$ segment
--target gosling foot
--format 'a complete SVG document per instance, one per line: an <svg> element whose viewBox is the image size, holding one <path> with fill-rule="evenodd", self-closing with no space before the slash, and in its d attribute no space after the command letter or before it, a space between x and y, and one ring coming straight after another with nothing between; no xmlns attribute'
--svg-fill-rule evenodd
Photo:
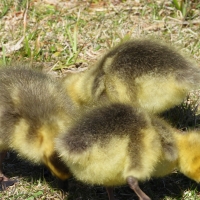
<svg viewBox="0 0 200 200"><path fill-rule="evenodd" d="M7 189L8 187L13 186L17 181L18 183L18 181L14 179L10 179L3 175L3 176L0 177L0 190L2 190L2 191Z"/></svg>

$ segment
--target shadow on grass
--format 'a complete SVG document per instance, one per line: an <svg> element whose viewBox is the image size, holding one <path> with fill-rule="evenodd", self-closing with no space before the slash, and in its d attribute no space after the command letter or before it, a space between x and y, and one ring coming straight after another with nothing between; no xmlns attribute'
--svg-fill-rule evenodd
<svg viewBox="0 0 200 200"><path fill-rule="evenodd" d="M17 179L24 178L26 181L34 183L35 182L38 180L42 181L40 182L45 182L49 184L52 188L59 189L64 189L68 187L67 184L69 183L65 181L64 182L59 180L51 174L51 173L46 167L41 165L41 166L31 164L22 159L19 158L15 153L11 152L10 153L9 159L6 159L5 163L4 161L4 171L5 175L9 177L13 177Z"/></svg>
<svg viewBox="0 0 200 200"><path fill-rule="evenodd" d="M182 103L182 104L162 113L161 116L163 118L171 124L172 126L178 128L176 129L180 129L184 130L198 128L200 123L200 114L197 113L199 109L199 104L197 100L193 102L189 104L190 103Z"/></svg>
<svg viewBox="0 0 200 200"><path fill-rule="evenodd" d="M104 187L96 186L88 186L77 181L72 178L64 182L60 181L51 175L51 173L45 167L41 166L35 166L28 163L16 157L17 156L12 152L10 158L5 162L4 171L7 176L12 177L20 177L25 178L27 182L32 183L37 182L37 180L41 180L41 184L44 181L51 187L55 189L62 190L69 195L64 199L69 200L104 200L108 199L106 191ZM140 183L140 186L144 192L154 200L160 200L165 199L166 196L172 199L183 199L183 192L189 190L193 190L195 189L197 193L200 193L200 187L198 184L184 176L179 173L172 173L172 174L163 178L153 179L148 181L144 183ZM115 188L115 195L118 200L129 200L138 199L134 192L127 186L123 186Z"/></svg>
<svg viewBox="0 0 200 200"><path fill-rule="evenodd" d="M140 183L140 186L143 191L149 196L150 196L152 200L162 200L168 197L172 199L184 199L183 197L183 193L188 190L194 190L198 193L200 193L200 186L195 182L191 180L179 173L175 173L163 178L153 179L144 183ZM69 180L69 195L68 200L103 200L108 199L107 194L105 188L96 186L95 187L87 186L73 180ZM127 186L121 186L123 187L119 187L115 188L115 197L119 200L138 200L138 198L132 190Z"/></svg>

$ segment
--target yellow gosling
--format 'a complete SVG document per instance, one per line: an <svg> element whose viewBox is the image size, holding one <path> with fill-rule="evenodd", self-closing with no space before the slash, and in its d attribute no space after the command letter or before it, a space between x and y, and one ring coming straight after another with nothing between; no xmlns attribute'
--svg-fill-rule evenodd
<svg viewBox="0 0 200 200"><path fill-rule="evenodd" d="M114 199L110 188L114 186L128 184L137 194L141 200L149 200L150 198L142 192L138 185L138 181L145 181L152 177L165 175L170 173L178 164L179 149L177 145L176 138L173 133L175 131L164 121L156 117L150 116L141 110L125 104L110 104L112 105L103 106L92 110L80 117L68 131L61 135L56 140L56 148L59 153L61 158L68 167L76 179L88 184L107 186L110 200Z"/></svg>
<svg viewBox="0 0 200 200"><path fill-rule="evenodd" d="M35 164L45 164L51 171L56 176L61 179L67 179L70 175L68 169L59 158L54 146L54 138L63 132L69 125L75 111L73 104L69 97L66 94L59 81L52 78L38 71L25 67L18 66L14 67L4 67L0 69L0 127L1 125L0 134L0 149L2 153L0 155L0 176L3 182L9 181L7 177L3 175L2 168L3 157L5 157L3 152L10 149L15 151L19 156Z"/></svg>
<svg viewBox="0 0 200 200"><path fill-rule="evenodd" d="M100 101L104 102L107 99L113 102L127 103L135 106L139 106L151 113L159 114L181 103L186 97L190 90L199 88L200 74L200 69L192 62L183 55L178 52L172 47L150 39L139 40L131 40L121 44L108 51L96 65L85 71L77 74L72 74L63 79L63 83L67 92L80 108L83 105L91 105L96 104Z"/></svg>

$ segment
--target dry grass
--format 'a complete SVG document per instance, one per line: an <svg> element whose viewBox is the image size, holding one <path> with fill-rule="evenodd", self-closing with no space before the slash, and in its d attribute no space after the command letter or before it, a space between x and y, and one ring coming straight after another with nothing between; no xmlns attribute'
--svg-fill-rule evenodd
<svg viewBox="0 0 200 200"><path fill-rule="evenodd" d="M1 0L0 5L0 64L6 64L16 61L29 62L36 66L41 66L44 70L57 76L62 76L69 70L80 70L85 67L91 66L105 51L119 42L131 38L139 38L149 37L158 38L179 47L182 51L190 55L200 66L200 5L197 0L193 0L184 13L173 6L172 1L145 1L141 0L133 1L129 0L125 1L115 0L106 1L100 0L84 0L86 1L72 0L65 1L59 0L32 0L28 1L24 0ZM6 174L12 177L18 177L19 183L0 194L0 199L28 199L26 200L41 199L95 200L108 199L104 188L98 187L89 187L77 182L73 179L69 180L69 185L65 192L61 190L57 180L56 180L42 167L38 167L30 165L21 160L16 159L16 156L12 154L11 158L6 162L4 167ZM141 186L154 200L163 199L169 200L180 199L185 199L189 200L200 199L199 186L192 181L177 173L173 173L172 175L162 179L151 180ZM130 199L137 199L134 193L127 187L121 187L116 189L116 194L119 200ZM181 122L182 126L186 122Z"/></svg>

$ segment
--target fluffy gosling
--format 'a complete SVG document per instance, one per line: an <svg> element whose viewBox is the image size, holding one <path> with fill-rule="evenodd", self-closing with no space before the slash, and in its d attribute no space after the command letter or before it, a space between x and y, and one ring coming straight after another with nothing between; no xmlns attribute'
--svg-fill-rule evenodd
<svg viewBox="0 0 200 200"><path fill-rule="evenodd" d="M67 92L78 106L95 104L100 101L104 102L107 98L112 102L116 102L127 103L136 106L140 106L150 113L159 114L181 103L186 97L190 90L199 88L200 76L200 68L183 56L172 47L170 47L159 42L144 39L142 40L133 40L120 44L109 51L103 57L95 66L81 73L68 75L63 82L66 88Z"/></svg>
<svg viewBox="0 0 200 200"><path fill-rule="evenodd" d="M2 163L5 156L5 151L10 149L15 151L19 156L36 164L45 164L51 171L56 176L61 179L65 179L69 177L68 169L59 158L54 147L54 138L58 136L68 126L73 115L73 103L64 91L59 80L55 80L43 73L32 69L18 66L14 67L4 67L0 69L0 127L1 125L0 134L0 149L1 153L0 158L0 172L1 180L4 185L8 185L8 178L2 173Z"/></svg>

